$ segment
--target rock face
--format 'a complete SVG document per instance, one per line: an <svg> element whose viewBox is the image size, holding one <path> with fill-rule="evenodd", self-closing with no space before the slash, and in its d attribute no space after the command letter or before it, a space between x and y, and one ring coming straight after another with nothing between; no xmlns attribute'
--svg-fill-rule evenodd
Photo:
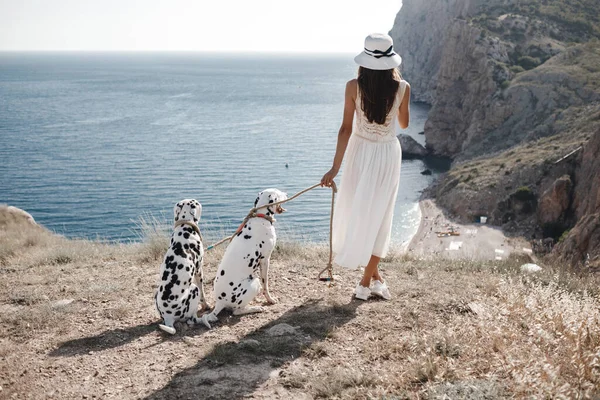
<svg viewBox="0 0 600 400"><path fill-rule="evenodd" d="M600 128L592 139L586 144L578 161L579 165L575 173L576 179L572 208L577 220L575 225L555 249L556 254L575 265L587 263L590 267L600 268L600 157Z"/></svg>
<svg viewBox="0 0 600 400"><path fill-rule="evenodd" d="M401 134L397 136L401 146L403 159L409 159L420 158L424 157L428 154L426 149L414 139L410 136L405 134Z"/></svg>
<svg viewBox="0 0 600 400"><path fill-rule="evenodd" d="M551 238L555 241L564 237L554 251L580 264L596 241L598 229L597 207L600 170L588 149L579 154L576 149L594 147L589 140L596 133L600 118L600 42L591 39L600 38L600 19L597 13L597 0L551 0L522 2L517 0L405 0L391 31L396 51L403 56L402 74L411 84L413 99L431 104L428 120L424 127L429 154L448 156L454 159L453 168L425 193L435 197L439 205L463 222L469 222L481 215L489 216L488 222L502 227L507 231L537 239Z"/></svg>
<svg viewBox="0 0 600 400"><path fill-rule="evenodd" d="M431 104L432 108L425 126L428 149L434 154L463 159L504 150L525 140L534 140L555 134L554 123L562 118L561 111L573 106L581 106L600 100L596 80L589 80L589 72L594 71L592 59L581 71L558 68L589 49L584 46L564 50L566 44L554 38L562 36L580 42L587 37L584 31L578 37L568 25L569 19L560 24L561 15L544 16L543 11L522 10L516 1L484 0L405 0L390 33L394 40L396 50L403 56L402 74L411 84L413 99ZM562 52L558 60L552 60L553 56Z"/></svg>
<svg viewBox="0 0 600 400"><path fill-rule="evenodd" d="M566 212L569 208L571 201L573 184L569 175L564 175L553 183L553 185L542 194L539 201L538 210L538 219L542 226L561 224L564 224Z"/></svg>
<svg viewBox="0 0 600 400"><path fill-rule="evenodd" d="M430 103L432 107L424 129L428 148L436 155L456 156L460 152L474 113L485 99L496 91L497 86L493 80L492 69L488 65L488 45L477 42L482 30L468 23L466 18L477 9L477 1L453 0L405 0L390 33L394 40L396 50L403 56L402 74L411 84L411 92L415 100ZM499 52L501 59L507 58L505 52Z"/></svg>
<svg viewBox="0 0 600 400"><path fill-rule="evenodd" d="M411 94L414 100L433 104L436 97L436 88L440 67L447 62L446 58L449 53L445 51L446 43L456 41L449 39L448 34L458 19L463 19L472 9L471 2L462 0L431 0L427 1L419 0L404 0L400 11L397 15L390 35L394 40L395 50L403 56L402 75L411 83Z"/></svg>

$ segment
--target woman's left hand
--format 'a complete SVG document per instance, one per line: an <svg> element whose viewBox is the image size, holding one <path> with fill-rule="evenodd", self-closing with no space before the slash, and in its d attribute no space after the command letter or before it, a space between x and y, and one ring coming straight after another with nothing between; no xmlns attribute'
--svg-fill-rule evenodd
<svg viewBox="0 0 600 400"><path fill-rule="evenodd" d="M332 167L323 177L321 180L321 186L330 187L332 186L333 182L333 180L336 176L338 174L339 170L334 167Z"/></svg>

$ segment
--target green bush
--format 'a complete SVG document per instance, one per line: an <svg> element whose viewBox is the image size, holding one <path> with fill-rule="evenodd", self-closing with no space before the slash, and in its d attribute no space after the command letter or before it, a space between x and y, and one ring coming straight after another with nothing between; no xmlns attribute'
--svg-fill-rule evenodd
<svg viewBox="0 0 600 400"><path fill-rule="evenodd" d="M525 69L519 65L514 65L509 68L509 69L512 73L517 74L518 74L525 71Z"/></svg>
<svg viewBox="0 0 600 400"><path fill-rule="evenodd" d="M560 242L564 241L567 237L570 231L569 229L568 229L563 232L558 240Z"/></svg>
<svg viewBox="0 0 600 400"><path fill-rule="evenodd" d="M518 59L518 65L522 67L525 70L529 70L535 68L539 65L540 65L540 60L537 58L532 57L528 56L523 56Z"/></svg>
<svg viewBox="0 0 600 400"><path fill-rule="evenodd" d="M516 199L523 201L526 201L531 200L535 198L535 195L531 189L527 186L523 186L519 188L518 188L514 195Z"/></svg>
<svg viewBox="0 0 600 400"><path fill-rule="evenodd" d="M503 81L500 85L501 89L503 90L509 87L510 86L510 82L507 80Z"/></svg>

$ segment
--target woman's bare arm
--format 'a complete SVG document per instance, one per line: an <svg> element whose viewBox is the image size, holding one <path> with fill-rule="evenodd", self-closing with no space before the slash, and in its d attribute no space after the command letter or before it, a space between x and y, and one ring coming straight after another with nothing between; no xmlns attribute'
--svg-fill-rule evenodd
<svg viewBox="0 0 600 400"><path fill-rule="evenodd" d="M322 177L321 184L325 186L330 186L333 180L339 171L352 131L353 122L354 116L357 87L358 84L356 79L350 81L346 84L345 95L345 103L342 123L338 133L337 145L332 168Z"/></svg>
<svg viewBox="0 0 600 400"><path fill-rule="evenodd" d="M406 87L403 98L399 107L398 120L399 124L402 129L406 129L409 125L410 117L410 85L406 82Z"/></svg>

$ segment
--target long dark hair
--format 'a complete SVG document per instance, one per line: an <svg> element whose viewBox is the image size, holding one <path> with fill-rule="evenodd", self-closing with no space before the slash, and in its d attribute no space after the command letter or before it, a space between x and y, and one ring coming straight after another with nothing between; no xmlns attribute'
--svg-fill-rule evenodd
<svg viewBox="0 0 600 400"><path fill-rule="evenodd" d="M400 83L401 77L397 69L395 68L387 70L373 70L359 66L358 77L357 79L360 90L361 102L361 107L370 123L384 124L387 116L391 109Z"/></svg>

